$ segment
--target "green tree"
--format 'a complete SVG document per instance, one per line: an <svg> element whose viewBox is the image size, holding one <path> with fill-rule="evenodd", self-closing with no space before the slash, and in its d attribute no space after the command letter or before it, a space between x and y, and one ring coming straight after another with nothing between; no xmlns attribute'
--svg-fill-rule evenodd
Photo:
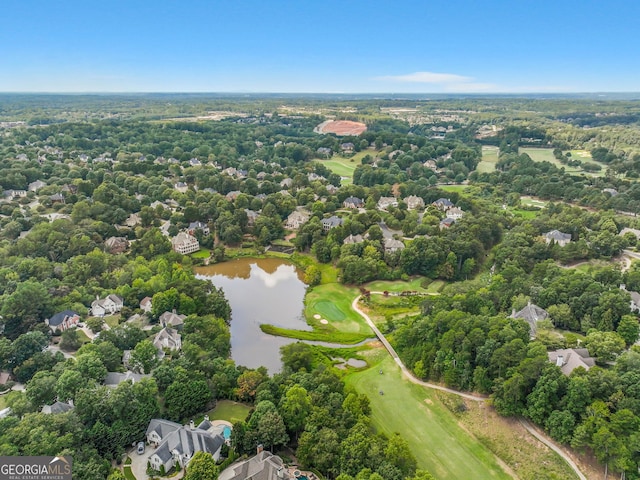
<svg viewBox="0 0 640 480"><path fill-rule="evenodd" d="M62 332L60 344L59 345L62 350L69 351L74 351L80 348L82 344L80 340L78 332L76 328L71 328Z"/></svg>
<svg viewBox="0 0 640 480"><path fill-rule="evenodd" d="M131 353L130 363L134 369L143 373L150 373L157 363L157 349L150 340L144 340L139 342Z"/></svg>
<svg viewBox="0 0 640 480"><path fill-rule="evenodd" d="M635 343L638 339L640 332L640 325L637 319L634 315L623 315L616 331L624 340L627 347L628 347Z"/></svg>
<svg viewBox="0 0 640 480"><path fill-rule="evenodd" d="M168 413L171 418L177 420L182 420L200 411L204 410L208 403L212 400L213 396L204 380L191 380L189 381L176 381L167 388L165 395L165 400Z"/></svg>
<svg viewBox="0 0 640 480"><path fill-rule="evenodd" d="M296 372L302 369L308 372L311 371L313 363L314 357L312 348L307 344L303 342L297 342L285 345L280 348L281 356L284 366L292 372Z"/></svg>
<svg viewBox="0 0 640 480"><path fill-rule="evenodd" d="M187 465L186 471L185 480L216 480L219 474L219 470L213 457L209 454L202 451L197 451Z"/></svg>
<svg viewBox="0 0 640 480"><path fill-rule="evenodd" d="M396 433L390 437L384 452L386 460L399 469L402 473L403 477L407 477L412 475L416 472L417 462L411 451L407 440L397 433Z"/></svg>
<svg viewBox="0 0 640 480"><path fill-rule="evenodd" d="M53 403L56 397L56 385L58 378L55 374L47 371L41 371L36 373L26 386L26 395L30 402L34 407L39 408L45 405Z"/></svg>
<svg viewBox="0 0 640 480"><path fill-rule="evenodd" d="M68 369L63 372L58 379L56 385L56 393L60 401L74 400L78 392L81 388L87 387L87 379L84 378L80 372L76 370Z"/></svg>
<svg viewBox="0 0 640 480"><path fill-rule="evenodd" d="M270 445L270 450L273 451L273 446L280 446L284 445L289 441L289 437L286 432L286 428L282 416L276 411L270 411L263 415L258 422L257 429L257 436L258 440L266 445Z"/></svg>
<svg viewBox="0 0 640 480"><path fill-rule="evenodd" d="M284 396L281 400L279 410L283 417L286 426L289 431L297 436L304 428L306 419L310 412L312 407L311 398L306 389L297 384L290 387L286 392Z"/></svg>

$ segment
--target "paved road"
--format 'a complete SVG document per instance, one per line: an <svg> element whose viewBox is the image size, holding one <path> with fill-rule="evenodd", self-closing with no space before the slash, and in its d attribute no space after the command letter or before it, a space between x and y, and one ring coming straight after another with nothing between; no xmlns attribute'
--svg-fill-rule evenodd
<svg viewBox="0 0 640 480"><path fill-rule="evenodd" d="M361 294L352 301L352 308L365 319L370 327L401 369L404 375L413 383L434 389L454 394L470 400L484 402L488 397L461 392L438 385L423 381L415 377L408 369L401 360L392 346L366 313L361 310L358 304ZM572 459L559 447L555 443L535 429L528 421L521 419L521 423L526 430L539 440L546 445L563 458L581 480L587 480ZM370 292L374 294L379 292Z"/></svg>

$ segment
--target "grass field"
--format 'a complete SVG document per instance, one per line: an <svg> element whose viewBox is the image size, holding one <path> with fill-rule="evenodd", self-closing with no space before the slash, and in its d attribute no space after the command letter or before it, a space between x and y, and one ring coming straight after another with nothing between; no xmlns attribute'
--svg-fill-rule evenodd
<svg viewBox="0 0 640 480"><path fill-rule="evenodd" d="M104 317L104 320L107 325L111 328L116 328L119 324L120 316L119 314L117 315L109 315Z"/></svg>
<svg viewBox="0 0 640 480"><path fill-rule="evenodd" d="M352 301L359 294L356 288L348 287L335 283L331 283L317 286L307 293L305 299L305 315L308 323L320 326L318 321L313 315L319 315L323 318L329 321L329 325L342 332L371 334L370 330L368 326L361 316L354 312L351 306Z"/></svg>
<svg viewBox="0 0 640 480"><path fill-rule="evenodd" d="M492 146L482 146L482 160L478 165L476 169L479 173L490 173L495 171L495 166L499 159L499 148Z"/></svg>
<svg viewBox="0 0 640 480"><path fill-rule="evenodd" d="M564 165L553 156L553 149L547 148L520 148L519 152L520 154L525 153L529 155L533 161L538 162L547 161L559 168L564 168L566 173L573 174L583 174L591 176L600 176L604 175L604 169L598 172L586 172L581 168ZM580 150L572 150L572 158L574 158L591 163L598 164L598 162L593 161L589 152Z"/></svg>
<svg viewBox="0 0 640 480"><path fill-rule="evenodd" d="M399 368L390 357L385 355L385 359L373 367L366 370L350 374L344 378L346 383L360 393L367 394L371 403L373 425L377 430L389 435L399 431L407 441L418 462L418 467L430 471L438 480L457 479L512 479L500 466L494 455L479 441L458 425L456 418L437 397L433 391L411 383L403 378ZM378 373L379 369L383 370L383 376ZM382 390L384 395L378 394Z"/></svg>
<svg viewBox="0 0 640 480"><path fill-rule="evenodd" d="M468 185L438 185L437 188L443 191L448 192L462 192L470 186Z"/></svg>
<svg viewBox="0 0 640 480"><path fill-rule="evenodd" d="M511 212L516 216L518 216L523 218L527 220L530 220L536 217L540 213L537 211L532 211L520 209L511 209Z"/></svg>
<svg viewBox="0 0 640 480"><path fill-rule="evenodd" d="M422 283L425 281L425 277L417 277L409 281L374 281L364 285L365 288L371 291L387 291L391 292L412 291L427 292L428 290L422 287Z"/></svg>
<svg viewBox="0 0 640 480"><path fill-rule="evenodd" d="M343 177L342 181L342 185L347 185L352 183L353 173L358 166L361 165L362 158L367 155L375 156L376 152L369 150L364 150L353 155L352 157L348 158L336 155L329 159L324 160L322 159L317 159L315 160L323 164L333 172Z"/></svg>
<svg viewBox="0 0 640 480"><path fill-rule="evenodd" d="M210 250L205 248L201 248L200 250L191 254L191 257L195 259L202 259L207 258L211 255L211 251Z"/></svg>
<svg viewBox="0 0 640 480"><path fill-rule="evenodd" d="M225 420L232 423L245 420L251 408L250 406L229 400L219 400L216 405L216 407L208 412L210 420Z"/></svg>
<svg viewBox="0 0 640 480"><path fill-rule="evenodd" d="M126 479L129 480L136 480L136 478L132 472L131 467L129 466L124 466L123 469L123 473Z"/></svg>
<svg viewBox="0 0 640 480"><path fill-rule="evenodd" d="M547 201L535 199L527 196L521 196L520 199L520 203L525 206L534 206L538 208L545 208L548 202Z"/></svg>

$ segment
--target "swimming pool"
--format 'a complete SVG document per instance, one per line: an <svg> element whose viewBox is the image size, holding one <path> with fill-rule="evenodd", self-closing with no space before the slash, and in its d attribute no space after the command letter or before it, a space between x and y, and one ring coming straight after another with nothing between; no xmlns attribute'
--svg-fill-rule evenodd
<svg viewBox="0 0 640 480"><path fill-rule="evenodd" d="M227 426L225 426L223 430L223 435L226 441L230 439L231 431L231 427Z"/></svg>

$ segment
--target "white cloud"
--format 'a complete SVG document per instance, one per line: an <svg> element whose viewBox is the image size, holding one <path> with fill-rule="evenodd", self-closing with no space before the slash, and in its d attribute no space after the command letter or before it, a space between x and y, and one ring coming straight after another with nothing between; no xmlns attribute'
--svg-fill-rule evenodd
<svg viewBox="0 0 640 480"><path fill-rule="evenodd" d="M373 80L400 83L418 83L434 85L434 89L442 92L457 93L473 93L494 92L498 91L498 86L494 84L481 82L475 82L476 78L450 73L424 72L415 72L411 74L383 76L377 77Z"/></svg>
<svg viewBox="0 0 640 480"><path fill-rule="evenodd" d="M454 74L446 73L424 72L415 72L408 74L402 75L377 77L376 80L409 83L427 83L438 84L461 83L471 82L474 78Z"/></svg>

